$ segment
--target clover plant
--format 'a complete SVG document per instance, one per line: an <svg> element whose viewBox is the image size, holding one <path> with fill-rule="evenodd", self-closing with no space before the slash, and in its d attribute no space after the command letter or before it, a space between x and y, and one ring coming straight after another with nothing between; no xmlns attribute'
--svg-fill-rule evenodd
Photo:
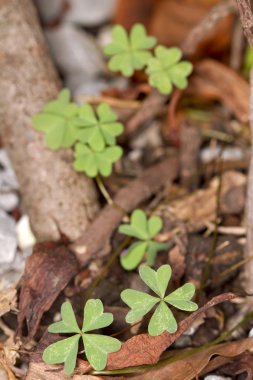
<svg viewBox="0 0 253 380"><path fill-rule="evenodd" d="M66 302L62 304L61 311L62 320L58 322L54 323L49 326L48 331L52 333L73 334L72 336L56 342L50 345L44 350L43 359L47 364L55 364L64 363L64 368L66 373L69 374L73 373L76 363L80 338L82 338L86 357L93 368L97 370L103 370L106 366L108 353L115 352L121 348L121 342L115 338L98 334L89 334L90 331L102 328L110 325L113 320L113 315L110 313L104 313L104 309L101 300L97 299L89 299L85 305L84 309L83 324L81 330L78 325L72 306L70 302Z"/></svg>
<svg viewBox="0 0 253 380"><path fill-rule="evenodd" d="M124 128L122 124L118 122L117 116L112 110L109 105L102 103L97 107L96 112L89 104L79 105L70 102L70 93L68 89L63 89L59 94L57 99L49 102L45 105L42 111L33 117L33 127L37 130L45 133L45 142L49 149L59 149L74 146L75 151L74 158L75 156L74 167L77 172L83 172L90 177L95 177L100 174L104 176L110 175L112 171L112 166L121 156L123 152L121 147L116 144L116 137L122 133Z"/></svg>
<svg viewBox="0 0 253 380"><path fill-rule="evenodd" d="M42 111L33 117L33 125L35 129L41 132L45 132L45 137L46 145L51 149L55 150L61 148L66 148L74 145L76 141L77 137L77 120L78 106L74 103L70 102L70 91L67 89L63 89L59 94L57 99L49 102L45 105Z"/></svg>
<svg viewBox="0 0 253 380"><path fill-rule="evenodd" d="M111 109L108 104L102 103L97 107L96 114L92 107L88 104L81 105L79 109L79 126L77 135L79 140L84 143L88 143L91 148L98 151L103 151L107 145L112 146L116 144L116 137L122 133L124 129L123 125L117 121L117 116Z"/></svg>
<svg viewBox="0 0 253 380"><path fill-rule="evenodd" d="M170 94L173 89L173 85L180 89L184 89L187 85L187 77L192 73L192 64L187 61L180 61L182 57L182 53L180 49L175 47L169 48L160 45L155 48L155 55L146 50L155 47L156 40L154 37L148 36L144 26L139 24L135 24L130 31L130 37L122 26L118 25L114 26L112 32L112 42L104 48L105 54L111 56L108 65L111 71L119 71L126 76L131 76L135 70L146 68L149 84L163 94Z"/></svg>
<svg viewBox="0 0 253 380"><path fill-rule="evenodd" d="M106 55L111 56L108 66L113 71L119 71L127 77L133 75L134 71L137 70L143 69L147 63L148 59L151 57L151 53L147 50L154 47L156 40L154 37L147 36L147 34L144 26L140 24L135 24L132 28L129 37L126 31L121 25L117 25L113 27L112 34L112 42L105 47L104 51Z"/></svg>
<svg viewBox="0 0 253 380"><path fill-rule="evenodd" d="M157 336L161 334L165 331L172 333L176 332L178 327L177 322L168 305L173 306L180 310L193 312L198 309L198 305L191 301L196 289L192 283L187 283L173 292L166 296L166 291L172 272L170 265L163 265L156 271L147 266L140 267L139 274L144 283L158 296L155 297L143 292L131 289L127 289L122 292L121 295L122 300L131 308L126 317L126 322L133 323L138 321L156 306L156 308L149 322L148 331L151 336Z"/></svg>
<svg viewBox="0 0 253 380"><path fill-rule="evenodd" d="M170 94L174 86L180 89L185 89L188 83L186 78L189 76L192 71L192 63L185 61L179 61L182 57L182 53L180 49L176 48L166 48L160 45L155 48L155 57L153 57L148 60L146 72L149 77L149 81L150 85L156 88L163 94Z"/></svg>
<svg viewBox="0 0 253 380"><path fill-rule="evenodd" d="M145 254L147 255L147 261L148 265L153 266L156 258L157 252L160 250L164 250L167 246L166 244L157 242L153 240L153 239L162 228L163 224L161 218L157 216L152 216L148 219L146 215L141 209L136 209L132 214L130 220L130 224L124 224L120 225L119 230L120 233L133 237L138 239L138 241L132 244L128 249L126 253L121 256L120 261L124 269L128 270L132 270L137 267L142 260Z"/></svg>
<svg viewBox="0 0 253 380"><path fill-rule="evenodd" d="M74 167L76 171L81 172L85 172L90 178L95 177L99 174L105 177L110 175L112 171L112 164L120 158L123 152L121 147L117 146L109 147L105 147L101 152L96 149L92 149L87 145L81 143L77 143L75 147L75 152L74 157L75 155Z"/></svg>

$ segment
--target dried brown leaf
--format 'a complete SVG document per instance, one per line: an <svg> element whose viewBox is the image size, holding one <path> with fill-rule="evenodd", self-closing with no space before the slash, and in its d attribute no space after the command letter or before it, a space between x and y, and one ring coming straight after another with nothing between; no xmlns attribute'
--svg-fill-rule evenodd
<svg viewBox="0 0 253 380"><path fill-rule="evenodd" d="M207 189L200 189L175 201L170 203L169 208L167 204L161 206L161 210L168 210L180 221L186 223L187 230L192 231L196 231L206 226L210 222L215 221L216 215L216 206L217 190L219 182L218 178L216 176L210 183ZM241 188L246 186L246 177L241 173L234 171L227 171L222 176L221 202L221 212L228 213L229 210L232 214L238 212L238 190L241 196L242 195ZM228 203L230 207L228 210ZM224 202L224 209L223 206L223 200Z"/></svg>
<svg viewBox="0 0 253 380"><path fill-rule="evenodd" d="M171 380L190 380L195 378L207 365L213 356L217 355L225 357L233 357L237 356L246 351L252 349L253 342L253 338L247 338L242 340L226 343L208 348L195 354L180 360L171 363L166 366L156 368L152 369L147 372L140 375L135 376L131 379L138 380L151 380L155 379L164 380L170 379Z"/></svg>
<svg viewBox="0 0 253 380"><path fill-rule="evenodd" d="M249 85L245 79L229 67L221 63L211 59L205 59L198 63L194 67L194 74L189 82L189 86L187 89L187 93L193 96L221 101L241 122L248 122L249 106Z"/></svg>
<svg viewBox="0 0 253 380"><path fill-rule="evenodd" d="M48 242L46 243L37 244L34 248L33 254L27 259L26 264L23 285L21 289L19 306L20 312L18 315L18 334L22 336L22 329L24 321L26 321L29 338L32 338L36 332L42 316L44 312L48 311L60 292L63 290L70 280L77 272L78 267L77 262L73 254L64 246L60 244Z"/></svg>
<svg viewBox="0 0 253 380"><path fill-rule="evenodd" d="M0 291L0 317L12 310L16 310L17 301L17 297L16 293L17 293L16 289L12 287L8 287L10 288L2 289Z"/></svg>
<svg viewBox="0 0 253 380"><path fill-rule="evenodd" d="M17 379L11 370L6 364L2 363L2 362L0 358L0 379L3 380L17 380Z"/></svg>
<svg viewBox="0 0 253 380"><path fill-rule="evenodd" d="M161 354L180 336L189 328L194 321L210 308L222 302L237 298L233 293L226 293L213 298L198 310L190 315L180 323L177 332L173 334L170 334L166 332L159 336L155 337L150 336L147 334L142 334L135 336L123 343L122 348L118 352L109 354L108 356L107 369L110 370L124 368L132 366L138 366L148 364L155 364L159 359Z"/></svg>

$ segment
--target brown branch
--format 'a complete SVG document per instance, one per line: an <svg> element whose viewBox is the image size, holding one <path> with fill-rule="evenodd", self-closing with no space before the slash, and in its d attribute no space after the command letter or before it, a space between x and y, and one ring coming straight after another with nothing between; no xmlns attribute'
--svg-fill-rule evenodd
<svg viewBox="0 0 253 380"><path fill-rule="evenodd" d="M244 32L251 47L252 46L253 48L253 18L251 2L250 0L236 0L240 15L240 17Z"/></svg>
<svg viewBox="0 0 253 380"><path fill-rule="evenodd" d="M252 255L253 251L253 69L252 67L250 78L250 114L249 114L251 134L251 155L248 176L247 198L245 214L246 212L246 224L247 232L245 250L245 256L246 258ZM249 44L253 47L253 18L252 9L251 5L250 0L237 0L238 9L239 9L242 26L245 34L248 40ZM244 279L246 283L246 289L248 293L253 293L253 266L252 261L245 266L244 273Z"/></svg>
<svg viewBox="0 0 253 380"><path fill-rule="evenodd" d="M176 178L178 174L178 161L175 157L170 157L145 171L139 178L134 180L127 186L119 190L119 191L113 200L115 204L119 204L128 213L138 206L142 201L146 200L164 186L168 182L170 182ZM70 247L76 256L79 262L82 266L86 265L90 260L96 256L104 254L103 249L118 225L121 221L124 214L120 209L107 205L99 214L81 238L79 239ZM107 249L105 253L109 253Z"/></svg>
<svg viewBox="0 0 253 380"><path fill-rule="evenodd" d="M211 8L207 15L202 19L200 23L193 28L188 35L181 45L181 48L184 54L188 56L194 54L196 50L198 45L203 39L217 24L220 20L224 18L228 15L236 12L236 6L234 0L226 0Z"/></svg>

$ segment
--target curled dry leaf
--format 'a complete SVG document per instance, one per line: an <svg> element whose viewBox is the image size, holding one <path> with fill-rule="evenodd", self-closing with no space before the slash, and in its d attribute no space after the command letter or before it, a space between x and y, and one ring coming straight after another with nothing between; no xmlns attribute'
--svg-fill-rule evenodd
<svg viewBox="0 0 253 380"><path fill-rule="evenodd" d="M0 379L3 380L17 380L17 379L13 373L8 366L2 363L0 358Z"/></svg>
<svg viewBox="0 0 253 380"><path fill-rule="evenodd" d="M249 85L244 78L227 66L221 63L211 59L205 59L195 65L194 70L194 74L191 78L186 92L192 96L204 98L212 100L217 100L221 102L237 117L240 122L248 122L249 104Z"/></svg>
<svg viewBox="0 0 253 380"><path fill-rule="evenodd" d="M78 361L78 365L72 377L68 376L64 371L62 366L57 367L41 362L32 362L29 364L29 368L26 380L71 380L69 379L76 380L109 380L113 378L109 377L105 377L92 375L82 375L81 373L88 369L89 371L90 367L85 366L82 361ZM121 377L114 377L113 380L121 380Z"/></svg>
<svg viewBox="0 0 253 380"><path fill-rule="evenodd" d="M204 313L208 309L220 303L234 299L236 295L232 293L225 293L215 297L195 312L181 322L177 331L173 335L166 332L159 336L154 337L147 334L141 334L133 337L122 344L122 348L118 352L109 354L108 356L107 369L110 370L147 364L155 364L159 359L161 354L180 336L190 327L192 323Z"/></svg>
<svg viewBox="0 0 253 380"><path fill-rule="evenodd" d="M252 349L253 341L252 337L247 339L226 343L208 348L186 358L171 363L166 366L155 368L143 374L135 376L131 379L138 380L150 380L154 379L165 380L169 379L172 380L190 380L196 378L199 373L205 368L210 361L213 356L217 355L225 357L235 357L248 350Z"/></svg>
<svg viewBox="0 0 253 380"><path fill-rule="evenodd" d="M229 374L227 375L231 375L235 374L238 375L244 373L246 373L247 378L246 376L245 380L252 380L253 378L253 364L252 347L251 349L251 353L247 352L246 352L236 360L232 362L232 363L228 365L228 370L225 372Z"/></svg>
<svg viewBox="0 0 253 380"><path fill-rule="evenodd" d="M78 265L74 256L65 246L55 243L43 243L35 245L33 254L27 259L23 281L23 285L21 289L19 306L20 312L18 315L18 334L22 336L22 328L25 320L27 324L28 335L31 339L36 332L42 316L51 306L61 291L63 290L70 280L77 272Z"/></svg>
<svg viewBox="0 0 253 380"><path fill-rule="evenodd" d="M215 221L216 215L216 198L219 181L216 176L209 184L208 188L195 191L195 192L185 196L178 200L171 202L169 206L167 204L160 206L161 211L165 210L176 216L179 221L184 222L188 231L197 231L206 226L210 222ZM221 212L227 214L229 210L230 214L238 213L238 190L241 195L241 187L246 187L246 177L241 173L234 171L227 171L222 176L221 203ZM243 201L242 199L239 203L245 203L245 196Z"/></svg>

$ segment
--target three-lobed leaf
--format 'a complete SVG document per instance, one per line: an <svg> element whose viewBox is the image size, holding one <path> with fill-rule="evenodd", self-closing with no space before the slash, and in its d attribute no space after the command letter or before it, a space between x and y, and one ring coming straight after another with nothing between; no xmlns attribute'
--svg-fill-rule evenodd
<svg viewBox="0 0 253 380"><path fill-rule="evenodd" d="M157 306L149 322L148 329L150 335L157 336L166 331L173 334L177 329L177 323L175 318L168 305L169 304L181 310L193 312L199 307L195 303L190 300L194 296L195 290L194 284L188 283L179 288L167 296L165 296L169 281L172 273L170 265L163 265L156 271L147 266L140 268L139 273L141 278L145 283L158 297L154 297L146 293L130 289L124 290L121 294L121 299L131 308L126 317L126 321L129 323L133 323L138 321L150 311L156 304Z"/></svg>
<svg viewBox="0 0 253 380"><path fill-rule="evenodd" d="M74 312L72 306L70 302L64 302L61 307L61 311L62 321L56 322L52 324L48 327L48 331L51 333L80 333L80 329L77 323Z"/></svg>
<svg viewBox="0 0 253 380"><path fill-rule="evenodd" d="M122 124L117 121L117 115L111 110L110 106L104 103L102 103L97 107L96 114L93 109L89 104L85 104L80 106L79 113L78 136L79 140L84 143L88 143L91 148L98 151L102 151L107 145L111 146L116 144L116 137L122 133L124 128Z"/></svg>
<svg viewBox="0 0 253 380"><path fill-rule="evenodd" d="M145 284L155 293L162 299L165 295L166 290L171 277L172 271L170 265L163 265L156 271L151 268L148 266L144 266L140 268L139 273L140 277Z"/></svg>
<svg viewBox="0 0 253 380"><path fill-rule="evenodd" d="M87 307L87 302L84 308L84 314L82 330L84 332L90 331L109 326L113 321L113 317L112 313L104 313L104 310L103 305L100 299L90 299Z"/></svg>
<svg viewBox="0 0 253 380"><path fill-rule="evenodd" d="M121 147L116 145L111 147L107 147L103 150L99 151L91 149L87 144L78 143L75 147L75 151L74 158L75 156L74 166L75 170L79 172L84 172L90 177L95 177L100 174L106 177L110 175L112 171L112 167L113 163L117 161L121 156L123 152Z"/></svg>
<svg viewBox="0 0 253 380"><path fill-rule="evenodd" d="M71 374L75 367L77 358L79 339L82 337L85 349L86 356L92 366L97 370L101 370L105 368L107 360L107 353L118 351L121 346L121 342L114 338L109 337L96 334L87 334L87 332L108 326L113 322L113 315L110 313L104 313L104 309L101 300L97 299L91 299L85 304L82 331L78 326L72 306L69 302L62 303L61 312L62 320L49 326L49 332L54 333L74 333L74 335L49 345L44 351L43 356L43 360L49 364L53 364L64 363L64 367L67 374Z"/></svg>
<svg viewBox="0 0 253 380"><path fill-rule="evenodd" d="M34 128L39 131L45 133L45 139L46 143L49 148L54 150L62 148L66 148L74 145L77 139L77 121L78 106L75 104L70 102L70 93L68 89L63 89L58 96L56 100L51 101L45 105L42 111L34 116L32 120Z"/></svg>
<svg viewBox="0 0 253 380"><path fill-rule="evenodd" d="M135 24L132 28L129 37L126 31L122 26L118 25L114 26L112 32L112 42L106 46L104 50L105 54L111 57L108 64L110 70L115 71L120 71L123 75L127 76L131 76L135 70L143 69L151 55L151 53L147 50L154 47L156 40L154 37L147 36L146 30L144 26L140 24Z"/></svg>
<svg viewBox="0 0 253 380"><path fill-rule="evenodd" d="M121 347L121 342L114 338L107 336L100 335L94 334L83 334L82 337L85 349L87 359L92 365L96 370L103 370L106 366L108 353L117 352Z"/></svg>
<svg viewBox="0 0 253 380"><path fill-rule="evenodd" d="M167 48L160 45L155 48L155 56L148 60L146 72L149 77L149 81L150 85L156 88L163 94L170 94L174 86L180 89L185 89L188 83L187 78L191 73L193 67L190 62L186 61L179 61L182 57L182 53L180 49L176 48Z"/></svg>
<svg viewBox="0 0 253 380"><path fill-rule="evenodd" d="M125 320L129 323L133 323L139 320L151 310L154 306L154 305L160 301L159 298L151 296L151 295L138 291L131 289L127 289L121 292L121 297L124 302L132 309L127 315Z"/></svg>
<svg viewBox="0 0 253 380"><path fill-rule="evenodd" d="M76 365L76 361L78 350L78 344L80 337L80 333L70 337L59 341L50 345L44 350L42 358L46 363L51 364L55 364L64 363L64 368L66 373L70 375L73 372Z"/></svg>

